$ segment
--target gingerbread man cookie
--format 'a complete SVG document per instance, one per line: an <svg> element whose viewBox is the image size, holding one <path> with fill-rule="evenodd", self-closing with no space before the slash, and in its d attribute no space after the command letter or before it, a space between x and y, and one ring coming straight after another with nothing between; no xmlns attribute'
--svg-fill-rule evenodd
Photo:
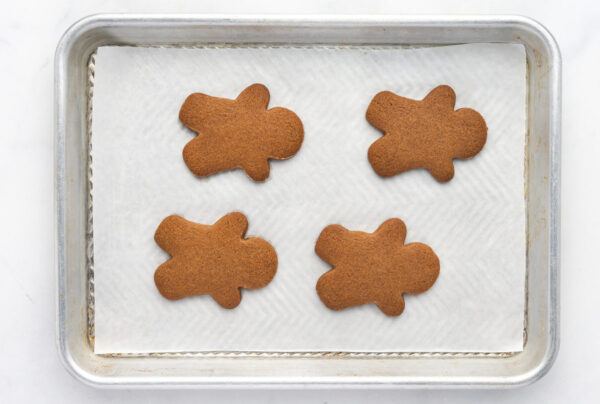
<svg viewBox="0 0 600 404"><path fill-rule="evenodd" d="M404 244L406 233L406 226L400 219L394 218L386 221L373 233L348 230L340 225L328 225L321 233L316 243L315 250L318 256L334 267L319 278L316 288L320 299L329 309L340 310L353 306L374 303L388 316L396 316L402 313L405 305L403 294L419 294L429 289L437 279L440 269L439 259L430 247L421 243Z"/></svg>
<svg viewBox="0 0 600 404"><path fill-rule="evenodd" d="M244 238L249 223L242 213L234 212L226 215L212 225L203 225L188 221L179 216L171 215L164 219L157 229L154 237L157 244L173 257L158 267L154 275L155 283L160 293L169 300L175 300L194 295L210 294L218 304L227 309L235 308L242 300L239 288L258 289L267 285L275 275L277 267L277 256L273 247L261 238Z"/></svg>
<svg viewBox="0 0 600 404"><path fill-rule="evenodd" d="M199 93L189 95L180 110L179 118L184 125L199 134L186 145L183 151L183 158L187 166L196 176L203 177L227 170L242 168L253 181L264 181L269 175L270 170L269 159L280 160L290 158L299 150L303 140L303 124L295 113L285 108L277 108L267 109L270 96L268 89L263 84L253 84L247 88L234 100L214 97Z"/></svg>
<svg viewBox="0 0 600 404"><path fill-rule="evenodd" d="M473 157L482 150L487 138L487 126L482 116L473 109L465 108L454 110L456 96L451 87L445 85L434 88L422 101L405 98L388 91L378 93L371 102L366 113L366 118L371 125L384 132L384 136L373 143L368 150L368 159L376 173L383 177L389 177L416 168L425 168L440 182L450 181L454 175L453 158L466 159Z"/></svg>

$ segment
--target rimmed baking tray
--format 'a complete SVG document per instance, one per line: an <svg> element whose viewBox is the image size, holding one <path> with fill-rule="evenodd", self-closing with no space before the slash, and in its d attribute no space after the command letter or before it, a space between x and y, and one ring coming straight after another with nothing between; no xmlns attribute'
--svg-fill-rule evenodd
<svg viewBox="0 0 600 404"><path fill-rule="evenodd" d="M56 53L56 198L58 299L57 337L61 358L70 372L87 383L104 386L132 385L253 387L258 386L357 386L362 387L425 386L512 386L526 384L538 379L550 368L558 348L559 187L560 151L560 58L557 46L549 33L535 21L521 17L396 17L365 16L279 17L136 15L101 15L89 17L75 24L63 36ZM437 45L438 44L493 43L522 43L526 49L528 68L528 139L526 180L527 198L527 264L526 341L523 351L509 355L400 353L396 355L329 354L313 355L294 353L273 355L257 353L244 355L223 353L197 355L192 352L183 354L95 355L89 341L88 233L91 216L88 197L89 138L88 127L88 62L97 47L107 45L133 45L137 46L219 44L274 44Z"/></svg>

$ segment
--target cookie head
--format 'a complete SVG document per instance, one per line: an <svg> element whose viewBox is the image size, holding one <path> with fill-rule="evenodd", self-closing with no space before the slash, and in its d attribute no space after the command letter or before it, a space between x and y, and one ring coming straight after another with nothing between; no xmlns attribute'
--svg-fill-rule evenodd
<svg viewBox="0 0 600 404"><path fill-rule="evenodd" d="M213 225L203 225L188 221L179 216L173 215L165 218L156 231L155 242L172 257L157 269L154 276L155 283L160 293L169 300L177 300L185 297L204 294L210 294L218 304L229 309L236 307L241 301L240 288L258 289L267 285L275 275L277 266L277 255L272 246L261 238L244 238L248 224L246 217L237 211L223 217Z"/></svg>
<svg viewBox="0 0 600 404"><path fill-rule="evenodd" d="M485 144L487 136L487 128L483 118L477 111L467 108L454 110L456 95L450 86L439 86L433 90L421 101L401 97L388 91L381 92L374 97L367 110L366 117L369 123L383 132L384 136L372 144L368 152L368 159L376 173L383 177L389 177L416 168L426 168L439 182L446 182L452 179L454 175L453 158L465 159L472 158L481 151Z"/></svg>
<svg viewBox="0 0 600 404"><path fill-rule="evenodd" d="M190 170L201 178L222 171L241 168L255 181L264 181L269 175L270 170L269 159L283 160L292 157L299 149L303 140L303 126L297 115L288 109L280 108L267 109L270 96L268 89L263 84L254 84L245 89L235 100L214 97L198 93L188 96L181 108L179 118L183 124L199 135L186 145L183 151L183 159Z"/></svg>
<svg viewBox="0 0 600 404"><path fill-rule="evenodd" d="M323 230L316 243L315 250L318 256L333 266L331 270L321 276L317 283L316 289L321 300L329 309L338 310L374 302L386 315L397 316L403 312L405 305L403 293L416 294L425 292L433 285L438 276L440 268L439 259L430 247L421 243L404 244L406 233L406 227L400 219L390 219L382 224L374 233L351 231L339 225L330 225Z"/></svg>

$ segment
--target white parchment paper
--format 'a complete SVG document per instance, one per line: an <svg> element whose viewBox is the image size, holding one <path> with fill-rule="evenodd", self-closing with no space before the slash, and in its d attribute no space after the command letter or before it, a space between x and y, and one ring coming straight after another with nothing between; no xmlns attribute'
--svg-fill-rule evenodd
<svg viewBox="0 0 600 404"><path fill-rule="evenodd" d="M96 58L92 129L93 183L93 221L95 276L95 352L102 353L197 351L334 351L497 352L522 350L523 340L526 263L525 258L524 142L526 130L526 62L522 46L497 43L411 49L388 47L267 47L175 49L161 48L101 47ZM407 241L430 244L441 260L441 273L435 285L424 294L406 297L406 310L400 317L386 317L373 304L335 312L321 304L314 288L318 278L331 267L314 254L314 244L322 228L336 222L352 230L374 231L386 218L400 217L408 227ZM173 213L209 225L227 213L238 210L249 218L249 236L259 236L273 243L280 261L276 277L265 289L242 292L242 303L234 310L221 309L208 295L171 302L160 296L152 280L155 269L170 257L153 242L153 233L163 218ZM186 96L195 91L233 99L246 87L259 81L271 90L270 107L283 106L296 112L303 122L306 136L299 153L288 161L272 162L270 178L264 183L254 183L240 169L201 179L194 177L182 161L181 151L194 134L178 121L178 111ZM419 100L440 83L452 86L457 93L457 107L471 107L481 112L489 128L487 144L473 160L455 161L455 178L447 184L439 184L424 170L416 170L385 180L376 175L367 161L367 148L382 134L366 122L365 111L374 94L385 89Z"/></svg>

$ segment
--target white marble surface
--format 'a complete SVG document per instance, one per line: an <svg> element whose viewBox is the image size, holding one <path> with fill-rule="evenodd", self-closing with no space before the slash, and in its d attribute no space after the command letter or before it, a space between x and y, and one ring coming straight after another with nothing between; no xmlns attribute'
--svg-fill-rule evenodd
<svg viewBox="0 0 600 404"><path fill-rule="evenodd" d="M284 3L280 1L130 1L71 1L35 2L23 0L2 3L0 17L0 202L0 270L3 277L0 287L1 324L0 341L0 402L197 402L203 400L214 402L389 402L397 400L427 402L597 402L600 391L600 346L599 295L600 271L591 251L599 243L600 193L594 174L600 170L600 136L597 120L600 61L600 3L592 1L529 1L512 0L483 2L475 1L448 2L423 0L410 3L378 0L341 2L310 0ZM68 375L58 360L54 342L55 326L53 244L53 55L58 38L70 24L83 16L100 12L354 13L483 13L528 15L544 23L556 37L562 50L564 75L563 91L562 286L562 341L558 359L548 374L536 384L516 390L480 391L197 391L98 390L85 386Z"/></svg>

